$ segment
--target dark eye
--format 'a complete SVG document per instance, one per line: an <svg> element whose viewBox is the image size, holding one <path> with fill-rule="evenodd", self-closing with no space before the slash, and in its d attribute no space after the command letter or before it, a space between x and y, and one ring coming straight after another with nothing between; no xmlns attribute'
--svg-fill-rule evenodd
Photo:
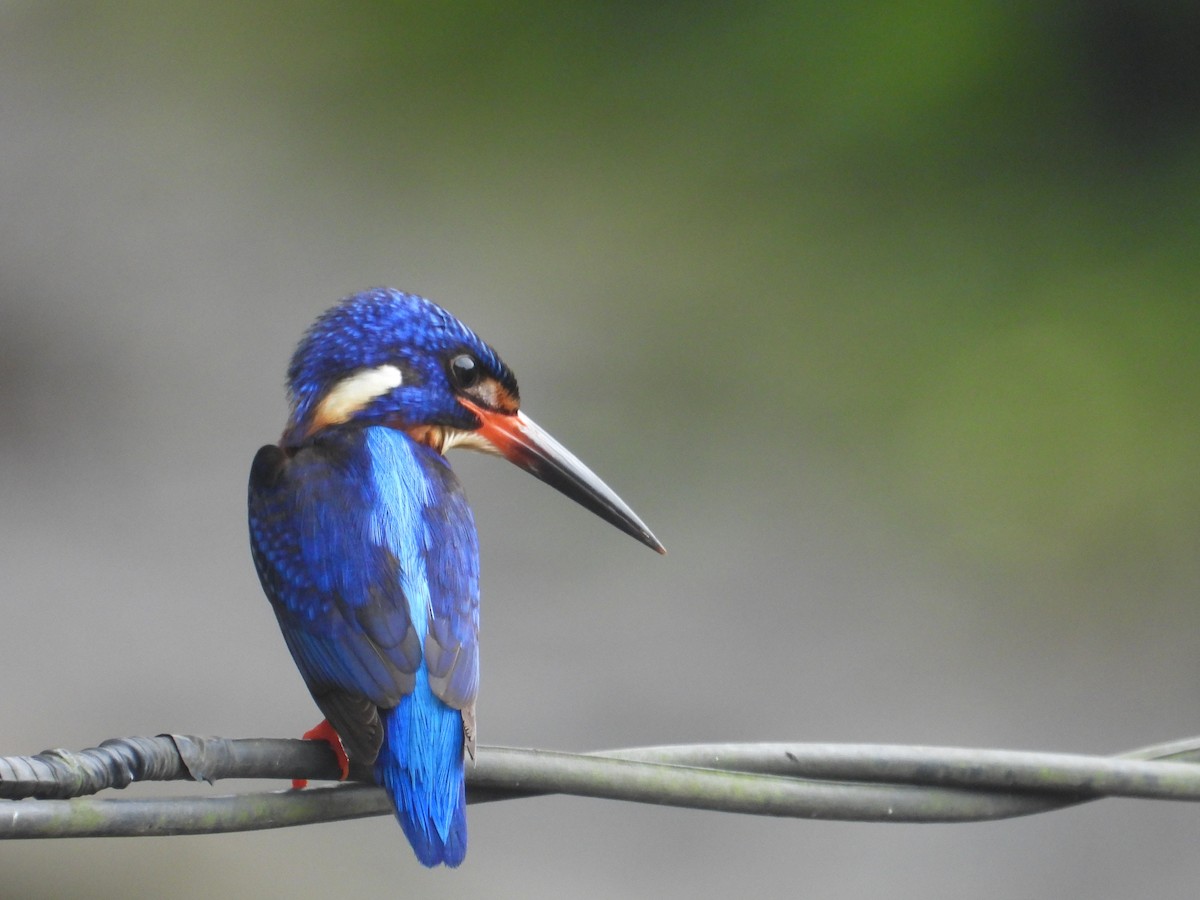
<svg viewBox="0 0 1200 900"><path fill-rule="evenodd" d="M478 383L482 374L481 368L470 354L460 354L452 359L450 363L450 374L455 387L461 390L469 389Z"/></svg>

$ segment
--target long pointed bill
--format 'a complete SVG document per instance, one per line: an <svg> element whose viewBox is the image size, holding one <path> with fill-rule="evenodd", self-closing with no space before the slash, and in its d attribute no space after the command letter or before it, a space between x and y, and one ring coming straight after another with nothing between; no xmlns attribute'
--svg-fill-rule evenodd
<svg viewBox="0 0 1200 900"><path fill-rule="evenodd" d="M634 512L607 485L568 450L521 411L510 414L490 410L460 398L461 402L477 415L483 425L474 433L483 438L508 460L561 492L627 534L660 553L666 552L663 546Z"/></svg>

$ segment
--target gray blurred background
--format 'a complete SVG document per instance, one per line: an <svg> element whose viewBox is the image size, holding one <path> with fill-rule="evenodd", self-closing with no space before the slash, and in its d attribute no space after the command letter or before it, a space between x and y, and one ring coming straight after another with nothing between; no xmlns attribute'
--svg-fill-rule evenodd
<svg viewBox="0 0 1200 900"><path fill-rule="evenodd" d="M81 3L0 1L0 673L0 754L161 732L296 737L319 718L287 654L248 560L243 491L250 458L284 423L283 372L293 345L313 316L351 290L386 283L440 300L491 342L518 374L527 410L622 493L671 550L661 559L509 465L461 453L453 457L476 508L485 562L481 742L566 749L716 740L878 741L1109 753L1200 731L1200 253L1200 11L1185 3L793 3L721 4ZM622 896L1193 897L1200 880L1200 813L1192 806L1113 801L1026 820L971 826L890 826L770 820L550 797L472 809L470 857L458 873L422 871L390 819L232 836L16 843L0 846L3 897L255 896L604 897Z"/></svg>

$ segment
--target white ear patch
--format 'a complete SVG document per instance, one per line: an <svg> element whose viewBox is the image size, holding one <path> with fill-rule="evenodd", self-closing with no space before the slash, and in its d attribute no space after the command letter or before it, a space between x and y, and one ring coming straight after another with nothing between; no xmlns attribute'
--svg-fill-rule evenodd
<svg viewBox="0 0 1200 900"><path fill-rule="evenodd" d="M314 429L347 422L356 413L376 398L399 386L402 382L401 370L395 366L386 364L375 368L361 370L345 378L333 386L318 405L313 418Z"/></svg>

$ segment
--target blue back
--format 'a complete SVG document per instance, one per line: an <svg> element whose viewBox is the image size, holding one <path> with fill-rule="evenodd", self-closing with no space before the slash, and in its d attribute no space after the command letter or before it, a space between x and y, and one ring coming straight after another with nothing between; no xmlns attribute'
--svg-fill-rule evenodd
<svg viewBox="0 0 1200 900"><path fill-rule="evenodd" d="M254 560L288 646L309 688L355 762L373 764L376 780L388 789L403 829L422 863L458 865L467 850L463 776L464 719L473 745L474 704L478 686L478 547L473 519L460 485L443 456L395 429L370 426L328 429L292 451L265 446L256 459L250 482L250 530Z"/></svg>

